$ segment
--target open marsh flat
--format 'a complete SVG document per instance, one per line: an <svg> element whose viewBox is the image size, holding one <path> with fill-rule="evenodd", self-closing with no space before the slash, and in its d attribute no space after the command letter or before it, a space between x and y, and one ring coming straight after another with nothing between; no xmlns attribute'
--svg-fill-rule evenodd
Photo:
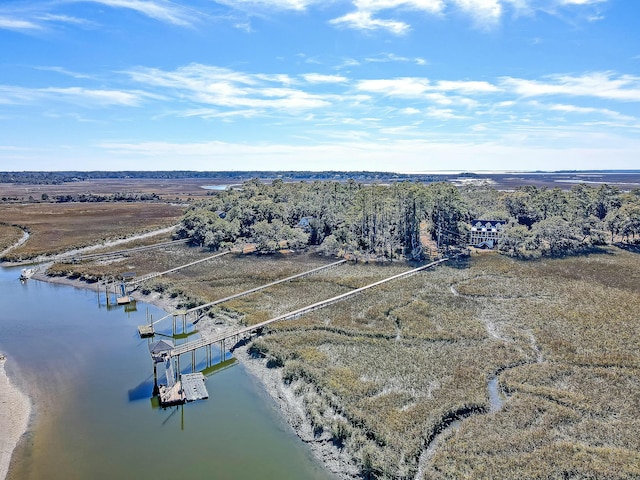
<svg viewBox="0 0 640 480"><path fill-rule="evenodd" d="M138 338L135 326L144 322L146 309L157 318L163 312L156 308L139 303L137 312L125 313L122 308L111 310L98 306L96 292L31 280L24 284L18 282L19 269L4 269L0 270L0 289L4 304L0 316L0 348L16 367L14 382L34 400L35 412L29 429L14 454L8 478L18 480L30 479L197 478L329 479L328 475L312 458L310 453L286 425L260 386L237 364L207 378L210 399L168 409L154 408L151 403L152 365L145 340Z"/></svg>

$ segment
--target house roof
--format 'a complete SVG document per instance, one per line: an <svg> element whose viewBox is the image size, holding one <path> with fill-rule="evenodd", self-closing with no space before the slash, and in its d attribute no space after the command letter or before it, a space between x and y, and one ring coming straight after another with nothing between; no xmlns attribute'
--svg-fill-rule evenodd
<svg viewBox="0 0 640 480"><path fill-rule="evenodd" d="M149 346L149 350L151 354L157 354L168 351L172 350L174 348L173 345L168 342L164 340L160 340L156 342L155 342L150 345Z"/></svg>
<svg viewBox="0 0 640 480"><path fill-rule="evenodd" d="M484 225L488 223L494 226L499 224L503 225L507 223L506 221L502 220L491 220L479 219L475 219L473 220L472 220L471 224L475 225L478 223Z"/></svg>

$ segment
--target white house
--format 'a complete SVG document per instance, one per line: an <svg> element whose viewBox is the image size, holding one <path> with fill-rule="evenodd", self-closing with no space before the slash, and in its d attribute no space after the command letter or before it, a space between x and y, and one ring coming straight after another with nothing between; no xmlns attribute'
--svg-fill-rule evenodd
<svg viewBox="0 0 640 480"><path fill-rule="evenodd" d="M502 236L506 222L501 220L472 220L469 245L481 248L494 248L494 247Z"/></svg>

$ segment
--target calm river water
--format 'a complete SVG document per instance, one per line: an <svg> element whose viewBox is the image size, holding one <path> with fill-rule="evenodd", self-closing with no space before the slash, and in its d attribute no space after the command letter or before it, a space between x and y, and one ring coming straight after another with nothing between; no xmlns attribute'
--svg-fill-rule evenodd
<svg viewBox="0 0 640 480"><path fill-rule="evenodd" d="M135 327L145 322L147 308L154 318L164 314L160 309L138 303L136 312L125 312L123 308L108 310L99 304L96 292L30 280L23 285L18 281L19 269L0 268L0 349L8 355L7 369L12 378L35 400L35 413L30 430L16 451L9 476L10 480L69 479L308 479L327 480L331 477L319 465L305 446L288 428L265 392L238 364L208 376L206 382L210 399L165 409L152 407L153 370L146 339L140 340Z"/></svg>

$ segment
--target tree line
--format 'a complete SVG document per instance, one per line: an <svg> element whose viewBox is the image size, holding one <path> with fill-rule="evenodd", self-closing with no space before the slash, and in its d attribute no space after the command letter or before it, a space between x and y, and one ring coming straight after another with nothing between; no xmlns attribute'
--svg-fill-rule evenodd
<svg viewBox="0 0 640 480"><path fill-rule="evenodd" d="M462 234L462 223L469 216L459 192L453 185L445 183L426 184L407 182L399 182L388 185L359 183L352 179L345 182L329 181L297 182L287 183L278 178L268 185L254 179L243 184L241 188L228 189L191 207L183 219L178 231L179 238L191 237L195 243L214 250L241 243L253 243L259 251L269 252L285 248L301 248L314 244L327 254L370 255L387 258L421 258L425 251L420 237L422 228L431 228L430 236L435 236L435 229L439 228L450 244L457 244Z"/></svg>
<svg viewBox="0 0 640 480"><path fill-rule="evenodd" d="M30 194L27 200L30 203L38 203L42 202L53 203L65 203L72 202L89 203L112 202L133 202L160 201L161 199L159 195L155 193L143 193L121 192L116 192L112 194L93 194L89 193L71 194L65 194L51 195L47 193L42 193L38 198ZM25 201L24 197L10 196L4 196L0 198L0 202L16 203Z"/></svg>
<svg viewBox="0 0 640 480"><path fill-rule="evenodd" d="M281 179L287 181L294 181L303 180L307 181L322 180L344 181L350 179L365 182L411 180L426 182L436 181L446 177L442 175L426 174L408 174L389 172L363 171L319 171L315 172L307 171L207 171L173 170L171 171L56 171L52 172L40 171L0 172L0 183L27 184L59 184L99 179L192 179L215 180L223 182L243 182L253 178L270 179Z"/></svg>
<svg viewBox="0 0 640 480"><path fill-rule="evenodd" d="M251 242L260 252L273 252L284 248L301 249L313 244L322 252L335 255L370 256L391 259L397 258L418 259L425 256L425 243L444 248L459 248L467 245L471 219L502 220L506 222L504 233L497 246L502 251L512 256L528 257L577 253L616 240L632 242L640 235L640 189L624 192L609 184L596 187L579 184L567 191L529 186L519 188L512 192L498 191L487 186L459 188L445 182L428 183L400 182L389 184L363 184L351 179L345 182L332 181L286 182L279 178L268 184L254 178L235 188L230 188L190 207L178 228L177 236L181 238L191 237L194 243L215 250Z"/></svg>

